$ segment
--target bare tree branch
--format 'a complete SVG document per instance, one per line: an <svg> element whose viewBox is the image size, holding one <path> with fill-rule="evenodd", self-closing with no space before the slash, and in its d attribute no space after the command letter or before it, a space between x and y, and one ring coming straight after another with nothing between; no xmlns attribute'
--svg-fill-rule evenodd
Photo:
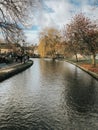
<svg viewBox="0 0 98 130"><path fill-rule="evenodd" d="M28 14L29 10L33 11L31 10L36 9L36 7L40 5L39 3L41 3L40 0L0 0L0 31L4 34L9 36L12 33L17 33L17 29L19 32L19 26L17 25L21 24L24 25L28 23L29 19L29 14L28 16L29 12ZM33 12L32 13L33 15Z"/></svg>

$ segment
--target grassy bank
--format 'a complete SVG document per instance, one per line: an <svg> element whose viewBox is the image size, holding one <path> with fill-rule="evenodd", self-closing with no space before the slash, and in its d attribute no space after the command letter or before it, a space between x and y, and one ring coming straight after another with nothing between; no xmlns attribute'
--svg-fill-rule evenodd
<svg viewBox="0 0 98 130"><path fill-rule="evenodd" d="M34 61L29 60L29 61L24 64L25 63L21 64L18 64L13 66L7 67L9 68L1 69L0 72L0 82L8 78L13 76L14 75L19 73L25 70L31 66L32 66L33 62Z"/></svg>

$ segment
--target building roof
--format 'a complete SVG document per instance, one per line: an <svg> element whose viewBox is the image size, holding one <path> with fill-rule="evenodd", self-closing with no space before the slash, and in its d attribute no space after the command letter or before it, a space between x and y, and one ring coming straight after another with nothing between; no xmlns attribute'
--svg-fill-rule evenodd
<svg viewBox="0 0 98 130"><path fill-rule="evenodd" d="M11 44L5 43L0 43L0 49L12 49L12 48Z"/></svg>

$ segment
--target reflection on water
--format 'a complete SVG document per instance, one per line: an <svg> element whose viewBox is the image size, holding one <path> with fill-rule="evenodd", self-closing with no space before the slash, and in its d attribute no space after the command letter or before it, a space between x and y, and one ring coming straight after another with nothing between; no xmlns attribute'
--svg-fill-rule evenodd
<svg viewBox="0 0 98 130"><path fill-rule="evenodd" d="M48 59L44 59L38 60L39 59L34 59L34 64L32 67L25 71L5 81L0 84L0 130L97 130L98 126L98 82L93 78L81 70L74 66L70 64L63 61L56 61L54 62Z"/></svg>
<svg viewBox="0 0 98 130"><path fill-rule="evenodd" d="M76 109L76 111L85 113L86 112L90 110L88 109L91 109L94 104L95 98L95 89L94 80L90 77L85 78L84 80L83 76L81 80L81 78L79 79L77 75L78 75L77 72L78 74L77 68L75 68L75 72L73 77L71 77L71 82L69 82L68 89L71 91L68 91L68 96L67 94L68 100L68 105L69 103L72 107L72 109Z"/></svg>

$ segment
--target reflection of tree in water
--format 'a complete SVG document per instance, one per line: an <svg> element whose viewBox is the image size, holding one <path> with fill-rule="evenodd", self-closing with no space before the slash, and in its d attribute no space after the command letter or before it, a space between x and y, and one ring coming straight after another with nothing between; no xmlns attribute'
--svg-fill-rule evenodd
<svg viewBox="0 0 98 130"><path fill-rule="evenodd" d="M71 79L69 83L68 84L67 89L67 93L65 99L65 100L67 99L66 103L69 109L76 112L81 113L79 114L90 112L93 107L95 99L95 92L94 79L92 78L86 77L86 79L82 77L79 77L77 68L75 68L75 70L74 75L73 75L70 77Z"/></svg>
<svg viewBox="0 0 98 130"><path fill-rule="evenodd" d="M62 73L64 68L63 67L63 63L61 62L49 60L40 60L40 65L41 69L40 67L41 72L43 75L43 76L47 77L45 76L51 75L52 77L56 75L54 74L60 75L60 73Z"/></svg>
<svg viewBox="0 0 98 130"><path fill-rule="evenodd" d="M92 122L93 118L90 114L93 112L95 103L96 95L96 90L95 92L96 85L95 80L91 77L85 73L83 71L84 78L80 75L79 74L78 68L75 68L74 73L74 75L72 71L72 75L68 75L68 77L66 75L65 79L66 78L65 82L65 86L64 90L62 94L62 103L63 111L66 118L67 116L67 123L71 130L71 128L76 128L80 130L91 128L88 130L92 130L93 126L95 127L95 124ZM85 80L85 76L87 77ZM66 86L66 82L67 80L67 84ZM70 76L71 79L69 79ZM71 74L71 72L69 73ZM91 125L90 123L91 121Z"/></svg>
<svg viewBox="0 0 98 130"><path fill-rule="evenodd" d="M82 88L78 88L80 87L76 85L75 87L69 89L71 90L68 92L68 105L69 105L74 109L80 113L85 113L91 109L93 107L94 103L94 97L95 99L94 95L95 97L94 92L94 87L92 87L93 85L93 81L91 81L89 85L90 86L85 87L84 85L83 87L79 86Z"/></svg>

